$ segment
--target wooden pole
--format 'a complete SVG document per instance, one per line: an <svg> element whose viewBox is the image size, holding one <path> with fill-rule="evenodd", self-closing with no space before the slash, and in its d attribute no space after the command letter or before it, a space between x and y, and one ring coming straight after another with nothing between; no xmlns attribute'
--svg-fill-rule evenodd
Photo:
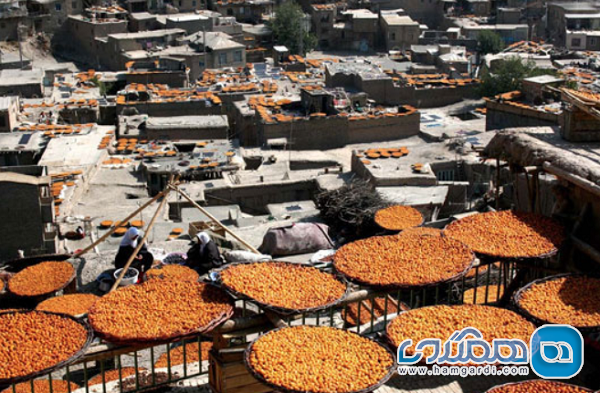
<svg viewBox="0 0 600 393"><path fill-rule="evenodd" d="M570 173L565 170L555 166L548 162L544 162L543 167L544 171L548 173L552 174L569 182L595 195L596 196L600 196L600 186L593 182L589 180L575 174Z"/></svg>
<svg viewBox="0 0 600 393"><path fill-rule="evenodd" d="M119 276L113 285L109 292L111 292L116 289L125 275L130 266L143 246L146 240L149 235L152 228L162 209L166 203L168 194L170 190L167 189L163 199L160 203L155 213L147 227L144 234L143 238L139 242L137 246L124 267L121 272Z"/></svg>
<svg viewBox="0 0 600 393"><path fill-rule="evenodd" d="M71 258L77 258L91 250L110 236L117 230L117 226L113 226L110 230L93 243L82 250L74 254ZM164 196L170 192L170 190L164 190L148 201L120 222L127 222L134 217L140 212L149 206L161 197Z"/></svg>
<svg viewBox="0 0 600 393"><path fill-rule="evenodd" d="M176 191L184 198L216 224L225 231L241 243L251 251L257 254L261 254L258 250L241 238L227 227L223 225L220 221L199 205L188 195L176 186L170 185L169 186L172 190Z"/></svg>

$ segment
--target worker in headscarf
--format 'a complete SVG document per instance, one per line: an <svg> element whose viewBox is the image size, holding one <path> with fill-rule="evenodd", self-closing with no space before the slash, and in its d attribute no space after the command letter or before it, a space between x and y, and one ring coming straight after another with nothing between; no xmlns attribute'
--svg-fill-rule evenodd
<svg viewBox="0 0 600 393"><path fill-rule="evenodd" d="M115 267L118 269L124 268L126 264L138 245L140 234L138 229L134 227L130 227L126 232L122 240L117 254L115 258ZM141 273L142 273L150 269L153 263L154 259L153 255L148 250L145 244L144 244L134 259L130 267L137 269Z"/></svg>
<svg viewBox="0 0 600 393"><path fill-rule="evenodd" d="M187 253L187 260L186 264L190 267L195 270L201 275L208 273L211 269L220 267L222 264L222 259L218 247L206 232L201 232L196 235L196 243L191 247Z"/></svg>

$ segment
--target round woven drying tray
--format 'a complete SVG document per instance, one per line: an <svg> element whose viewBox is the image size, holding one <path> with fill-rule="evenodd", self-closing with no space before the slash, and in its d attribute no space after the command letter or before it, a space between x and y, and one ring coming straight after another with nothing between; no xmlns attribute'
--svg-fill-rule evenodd
<svg viewBox="0 0 600 393"><path fill-rule="evenodd" d="M47 254L45 255L41 255L30 257L16 259L5 262L0 264L0 267L6 268L6 271L12 273L16 273L26 268L37 264L41 262L50 261L65 261L73 256L69 254Z"/></svg>
<svg viewBox="0 0 600 393"><path fill-rule="evenodd" d="M566 274L561 274L543 278L542 279L534 280L518 290L513 296L512 300L516 310L518 312L537 326L541 326L547 324L555 324L555 322L546 321L533 315L520 304L521 299L524 293L534 285L539 284L558 279L568 277L583 277L600 278L600 276L596 275L576 274L568 273ZM600 325L596 326L592 326L584 327L572 326L583 333L595 333L600 332Z"/></svg>
<svg viewBox="0 0 600 393"><path fill-rule="evenodd" d="M485 392L483 393L494 393L495 388L496 389L503 388L507 387L520 385L525 383L528 382L535 381L533 380L527 380L529 381L512 382L495 386L489 389ZM581 389L582 391L591 393L594 391L593 390L583 387L565 383L563 382L552 381L544 380L539 380L545 382L562 385L562 386L566 387L575 388Z"/></svg>
<svg viewBox="0 0 600 393"><path fill-rule="evenodd" d="M508 256L496 255L492 253L488 253L480 251L473 251L479 258L492 259L496 261L505 262L516 262L530 264L535 264L536 262L543 261L556 255L559 251L560 246L565 243L563 238L563 242L560 245L545 253L530 256L516 255L512 256ZM446 226L443 231L444 236L451 238L453 236L449 236L445 233L449 227L456 222L461 220L455 220ZM478 213L481 214L487 214L485 213Z"/></svg>
<svg viewBox="0 0 600 393"><path fill-rule="evenodd" d="M191 336L195 336L199 334L207 334L226 321L230 319L233 315L235 310L235 306L233 301L231 298L231 303L232 307L227 311L220 314L220 315L204 326L182 332L179 332L167 337L159 337L151 339L143 339L127 340L107 334L96 331L94 331L95 336L114 344L121 345L128 345L130 346L152 344L164 344L183 339ZM209 283L208 285L213 285Z"/></svg>
<svg viewBox="0 0 600 393"><path fill-rule="evenodd" d="M401 230L395 229L386 228L380 224L374 219L375 224L380 228L391 233L400 233L406 229L418 227L422 226L425 222L425 218L421 212L416 209L415 209L421 216L421 220L419 224L414 226L409 227ZM387 209L387 208L382 208L384 209L379 209L375 214L381 210L383 210ZM394 206L389 206L389 208Z"/></svg>
<svg viewBox="0 0 600 393"><path fill-rule="evenodd" d="M272 311L281 315L291 315L305 312L307 313L321 311L337 306L340 303L349 295L350 289L347 281L344 276L338 273L331 274L334 278L342 283L346 287L344 294L339 298L334 301L321 306L301 309L295 309L279 307L259 301L245 294L238 291L223 283L221 276L221 272L225 271L228 268L237 265L253 264L274 262L279 263L288 264L296 266L300 266L313 267L309 265L305 265L284 261L265 261L263 262L239 262L228 264L226 267L215 270L216 276L215 283L233 296L241 300L245 300L250 301L264 309Z"/></svg>
<svg viewBox="0 0 600 393"><path fill-rule="evenodd" d="M13 311L1 314L3 315L10 314L28 313L33 312L53 315L72 320L84 327L87 333L87 339L81 348L74 354L66 360L58 363L51 367L23 376L1 380L0 381L0 385L10 385L36 378L56 371L84 356L94 337L94 333L87 322L68 315L44 311L26 310L21 310L17 311Z"/></svg>
<svg viewBox="0 0 600 393"><path fill-rule="evenodd" d="M468 266L461 272L451 277L445 279L418 285L405 285L397 284L377 285L363 281L361 279L348 276L343 273L338 271L335 267L335 259L333 265L337 272L348 281L354 284L366 287L376 288L378 290L414 290L425 289L438 286L439 285L450 283L460 279L472 269L476 259L474 254L472 259Z"/></svg>
<svg viewBox="0 0 600 393"><path fill-rule="evenodd" d="M282 393L314 393L310 391L291 390L268 382L265 378L252 367L249 360L254 343L264 336L276 332L280 330L290 328L288 327L284 327L280 328L274 329L254 339L247 347L244 352L244 363L249 373L262 383L272 388L277 392ZM388 372L381 380L367 388L361 390L346 392L342 393L368 393L377 389L387 382L392 377L396 370L395 353L385 344L372 339L369 339L387 351L390 355L393 361ZM365 337L356 333L350 332L350 333Z"/></svg>
<svg viewBox="0 0 600 393"><path fill-rule="evenodd" d="M49 298L53 296L58 292L64 289L71 284L76 277L77 273L76 269L73 267L73 272L70 278L62 285L56 289L46 293L32 296L21 295L13 293L7 285L7 290L13 297L17 298L26 299L37 302L40 302Z"/></svg>
<svg viewBox="0 0 600 393"><path fill-rule="evenodd" d="M382 332L382 340L386 346L392 351L396 353L398 346L394 342L388 333L389 322L384 332ZM433 364L427 364L425 355L417 364L421 366L433 367ZM397 313L396 318L403 314L407 313L416 309L408 309ZM488 304L486 305L480 305L487 307L493 307L502 309L504 308ZM491 366L501 368L504 366L498 363ZM428 307L436 307L434 306L425 306Z"/></svg>

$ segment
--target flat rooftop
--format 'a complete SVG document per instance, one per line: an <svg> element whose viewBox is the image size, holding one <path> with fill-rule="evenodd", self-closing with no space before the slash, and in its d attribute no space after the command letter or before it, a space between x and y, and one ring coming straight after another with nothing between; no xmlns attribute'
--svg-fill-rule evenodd
<svg viewBox="0 0 600 393"><path fill-rule="evenodd" d="M169 35L181 34L185 34L186 32L185 30L177 28L171 29L166 29L150 31L146 31L130 33L123 33L111 34L107 36L119 40L132 39L155 38L161 37Z"/></svg>
<svg viewBox="0 0 600 393"><path fill-rule="evenodd" d="M0 133L0 154L4 152L29 151L38 151L43 149L45 142L40 132L14 132L12 133Z"/></svg>
<svg viewBox="0 0 600 393"><path fill-rule="evenodd" d="M211 115L207 116L185 116L163 117L150 117L146 122L146 127L152 129L171 129L175 128L182 129L220 128L229 126L227 116L223 115Z"/></svg>
<svg viewBox="0 0 600 393"><path fill-rule="evenodd" d="M38 84L42 84L43 72L41 69L24 70L12 69L6 69L0 71L0 86L4 86L8 87L20 85Z"/></svg>
<svg viewBox="0 0 600 393"><path fill-rule="evenodd" d="M38 165L47 166L49 170L61 168L71 168L91 166L96 165L106 154L106 150L99 150L98 146L105 135L107 131L113 131L115 126L95 126L86 134L81 134L57 137L50 140L47 147L38 164Z"/></svg>

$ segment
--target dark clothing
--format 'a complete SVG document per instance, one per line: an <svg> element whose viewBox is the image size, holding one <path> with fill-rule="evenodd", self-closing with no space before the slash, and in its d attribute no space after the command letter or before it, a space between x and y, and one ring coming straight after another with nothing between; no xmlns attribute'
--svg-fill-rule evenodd
<svg viewBox="0 0 600 393"><path fill-rule="evenodd" d="M145 272L150 269L153 263L154 259L153 255L147 249L145 244L140 250L137 256L133 261L130 267L137 269L141 273ZM135 250L135 247L127 246L120 246L115 259L115 266L117 270L123 268ZM137 258L141 257L141 259L137 259Z"/></svg>
<svg viewBox="0 0 600 393"><path fill-rule="evenodd" d="M198 243L191 247L187 254L187 265L196 271L201 275L208 273L212 269L222 266L222 260L218 248L214 242L215 241L210 241L200 252L201 245Z"/></svg>

